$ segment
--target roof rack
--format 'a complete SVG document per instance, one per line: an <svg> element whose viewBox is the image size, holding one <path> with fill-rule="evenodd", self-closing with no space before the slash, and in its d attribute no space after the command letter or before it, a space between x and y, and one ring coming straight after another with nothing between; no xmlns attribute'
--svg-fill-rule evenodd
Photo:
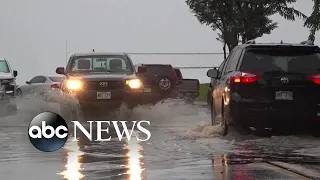
<svg viewBox="0 0 320 180"><path fill-rule="evenodd" d="M245 44L256 44L255 40L247 40L249 41L245 42Z"/></svg>
<svg viewBox="0 0 320 180"><path fill-rule="evenodd" d="M306 45L314 45L314 43L312 41L308 40L306 41L304 41L299 44Z"/></svg>

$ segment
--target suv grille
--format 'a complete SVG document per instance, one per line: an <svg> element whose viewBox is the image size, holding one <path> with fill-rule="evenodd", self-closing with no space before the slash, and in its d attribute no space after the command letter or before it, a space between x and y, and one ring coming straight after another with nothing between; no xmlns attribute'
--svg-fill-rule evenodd
<svg viewBox="0 0 320 180"><path fill-rule="evenodd" d="M123 81L88 81L90 82L86 82L84 89L87 90L109 90L124 89L124 85L125 85ZM99 84L104 82L108 83L106 84L108 85L104 87Z"/></svg>

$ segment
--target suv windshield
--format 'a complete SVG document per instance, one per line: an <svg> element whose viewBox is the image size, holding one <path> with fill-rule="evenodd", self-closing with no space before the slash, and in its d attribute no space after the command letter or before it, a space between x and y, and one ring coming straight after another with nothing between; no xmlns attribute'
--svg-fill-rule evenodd
<svg viewBox="0 0 320 180"><path fill-rule="evenodd" d="M0 60L0 72L7 73L9 73L10 72L7 62L3 60Z"/></svg>
<svg viewBox="0 0 320 180"><path fill-rule="evenodd" d="M83 57L74 57L71 64L72 64L70 68L69 66L69 71L73 73L124 73L133 72L133 69L130 60L124 55L105 55L107 56L103 56L87 57L89 56Z"/></svg>
<svg viewBox="0 0 320 180"><path fill-rule="evenodd" d="M260 73L276 71L289 72L296 73L309 74L320 73L320 54L313 51L297 50L272 50L254 50L246 52L244 56L242 64L240 68L241 71L244 71L256 73Z"/></svg>

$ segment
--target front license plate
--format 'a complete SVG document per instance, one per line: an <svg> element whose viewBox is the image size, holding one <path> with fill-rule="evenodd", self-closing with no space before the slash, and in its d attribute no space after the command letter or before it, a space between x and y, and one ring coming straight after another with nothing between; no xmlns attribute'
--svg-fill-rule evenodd
<svg viewBox="0 0 320 180"><path fill-rule="evenodd" d="M151 92L151 88L146 88L145 87L144 92Z"/></svg>
<svg viewBox="0 0 320 180"><path fill-rule="evenodd" d="M277 91L275 95L275 100L293 100L293 92L287 91Z"/></svg>
<svg viewBox="0 0 320 180"><path fill-rule="evenodd" d="M97 92L97 99L111 99L111 92Z"/></svg>

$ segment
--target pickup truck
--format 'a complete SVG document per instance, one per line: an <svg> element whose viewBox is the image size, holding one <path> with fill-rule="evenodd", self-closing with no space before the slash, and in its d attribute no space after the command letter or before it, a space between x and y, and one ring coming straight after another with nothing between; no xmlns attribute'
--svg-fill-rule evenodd
<svg viewBox="0 0 320 180"><path fill-rule="evenodd" d="M144 67L138 67L138 71L135 70L131 59L126 53L99 52L92 52L90 53L79 53L73 54L70 58L66 68L60 67L56 68L56 73L65 76L62 81L60 87L63 94L66 95L66 99L72 100L72 98L77 100L80 108L71 106L72 104L67 102L60 105L60 115L68 120L73 120L78 117L78 114L83 115L85 118L90 117L90 118L102 115L103 116L110 112L116 112L124 105L129 109L130 113L136 106L141 105L143 92L143 86L136 74L145 72Z"/></svg>
<svg viewBox="0 0 320 180"><path fill-rule="evenodd" d="M195 102L198 99L199 95L200 83L198 79L183 79L183 77L180 69L178 68L174 68L175 71L178 77L178 84L177 89L178 93L178 97L182 99L186 100L186 102L191 103Z"/></svg>

